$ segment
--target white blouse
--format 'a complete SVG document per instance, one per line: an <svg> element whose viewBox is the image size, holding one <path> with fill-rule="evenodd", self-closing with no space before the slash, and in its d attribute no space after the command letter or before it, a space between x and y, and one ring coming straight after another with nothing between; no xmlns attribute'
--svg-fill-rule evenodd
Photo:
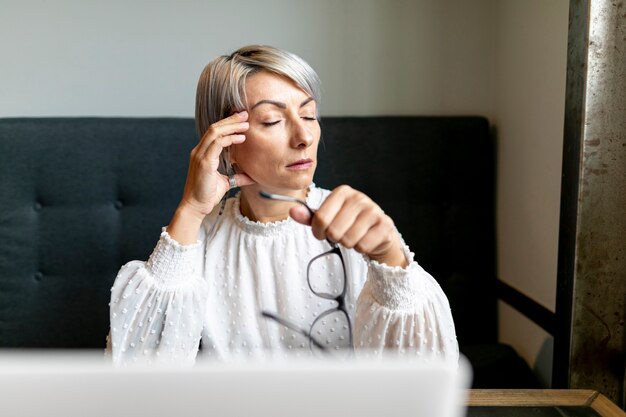
<svg viewBox="0 0 626 417"><path fill-rule="evenodd" d="M307 265L312 258L330 249L329 243L314 238L310 227L299 224L291 219L272 223L253 222L241 214L239 195L228 200L222 216L215 209L205 220L196 244L180 245L169 236L165 228L148 262L132 261L122 267L111 290L110 317L111 330L109 344L114 364L121 365L139 361L163 363L192 364L198 354L200 342L202 356L224 360L242 355L256 357L268 352L282 352L306 355L310 353L309 338L260 315L261 311L270 311L308 331L316 317L338 304L334 301L323 299L313 293L307 283ZM459 353L449 302L437 282L413 260L414 254L404 245L409 267L392 267L373 261L353 250L341 248L347 272L348 286L346 305L352 323L354 351L380 354L384 351L423 357L437 356L457 362ZM322 344L346 338L346 330L320 319L312 336ZM324 266L326 287L337 293L335 273L342 275L340 262L331 262ZM312 185L306 203L313 208L318 208L330 192Z"/></svg>

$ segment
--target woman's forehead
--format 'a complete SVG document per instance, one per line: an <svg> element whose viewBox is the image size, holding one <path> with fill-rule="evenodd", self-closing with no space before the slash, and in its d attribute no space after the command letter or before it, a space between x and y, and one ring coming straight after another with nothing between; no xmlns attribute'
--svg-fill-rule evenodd
<svg viewBox="0 0 626 417"><path fill-rule="evenodd" d="M303 101L310 97L309 94L304 91L294 82L286 77L275 74L266 71L262 71L249 77L246 81L246 96L248 108L252 108L256 104L262 101L267 100L287 104L291 104L295 103L299 106Z"/></svg>

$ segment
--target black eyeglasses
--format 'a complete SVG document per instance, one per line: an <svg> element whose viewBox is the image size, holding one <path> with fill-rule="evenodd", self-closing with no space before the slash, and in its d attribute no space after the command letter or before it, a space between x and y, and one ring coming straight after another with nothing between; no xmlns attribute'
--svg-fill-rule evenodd
<svg viewBox="0 0 626 417"><path fill-rule="evenodd" d="M319 356L331 356L346 357L351 355L353 350L353 343L352 328L346 306L345 299L348 287L348 283L344 259L337 244L326 238L331 249L312 258L307 265L307 283L312 293L321 298L337 304L316 316L308 331L289 321L265 310L260 313L263 317L273 320L299 334L308 338L310 351ZM293 197L276 194L271 194L260 191L261 197L279 201L293 202L304 205L313 217L316 213L303 201ZM341 268L337 268L337 263L341 263Z"/></svg>

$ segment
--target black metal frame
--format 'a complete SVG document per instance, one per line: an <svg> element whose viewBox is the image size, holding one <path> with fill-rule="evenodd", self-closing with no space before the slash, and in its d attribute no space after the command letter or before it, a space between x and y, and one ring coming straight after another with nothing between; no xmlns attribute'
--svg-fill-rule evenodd
<svg viewBox="0 0 626 417"><path fill-rule="evenodd" d="M568 51L563 155L558 260L556 312L555 320L552 388L568 388L569 384L573 310L573 300L575 272L577 223L582 139L583 141L585 92L586 84L589 7L589 1L577 1L571 0L569 14Z"/></svg>

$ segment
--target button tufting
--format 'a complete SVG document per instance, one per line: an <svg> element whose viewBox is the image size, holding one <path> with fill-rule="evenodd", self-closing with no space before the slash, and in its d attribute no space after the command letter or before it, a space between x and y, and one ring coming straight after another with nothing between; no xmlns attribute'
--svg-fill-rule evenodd
<svg viewBox="0 0 626 417"><path fill-rule="evenodd" d="M43 277L43 273L41 271L37 271L34 275L34 279L38 281L41 281Z"/></svg>
<svg viewBox="0 0 626 417"><path fill-rule="evenodd" d="M39 202L37 202L34 204L34 208L36 211L40 211L42 208L43 207L41 203Z"/></svg>
<svg viewBox="0 0 626 417"><path fill-rule="evenodd" d="M120 210L123 206L123 204L121 200L117 200L114 204L114 207L118 210Z"/></svg>

